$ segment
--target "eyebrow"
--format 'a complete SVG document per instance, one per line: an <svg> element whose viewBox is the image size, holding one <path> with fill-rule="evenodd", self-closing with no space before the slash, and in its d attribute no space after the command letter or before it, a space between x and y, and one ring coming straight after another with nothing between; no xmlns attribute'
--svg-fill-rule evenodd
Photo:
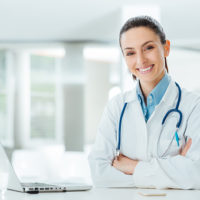
<svg viewBox="0 0 200 200"><path fill-rule="evenodd" d="M151 40L150 41L146 41L146 42L142 44L142 47L151 42L155 42ZM124 48L124 50L133 50L135 48L131 47L128 47Z"/></svg>

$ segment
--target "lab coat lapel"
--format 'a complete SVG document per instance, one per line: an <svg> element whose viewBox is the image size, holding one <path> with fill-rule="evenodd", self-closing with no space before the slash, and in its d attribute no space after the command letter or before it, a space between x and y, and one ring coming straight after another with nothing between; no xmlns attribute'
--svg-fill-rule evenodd
<svg viewBox="0 0 200 200"><path fill-rule="evenodd" d="M176 106L177 101L176 100L178 97L178 90L176 86L174 81L171 80L169 85L163 97L158 105L156 106L154 111L151 116L147 122L147 124L157 123L159 122L157 121L162 122L163 118L169 109L175 108Z"/></svg>
<svg viewBox="0 0 200 200"><path fill-rule="evenodd" d="M124 119L122 129L122 133L126 133L123 135L122 146L122 151L126 151L123 153L129 157L135 159L146 160L147 142L147 131L146 124L142 110L141 106L138 100L136 93L136 89L134 89L132 93L127 96L125 100L128 103L127 106L126 112L124 114ZM134 152L134 154L131 153Z"/></svg>
<svg viewBox="0 0 200 200"><path fill-rule="evenodd" d="M153 155L154 157L157 151L157 142L160 134L162 130L162 121L164 117L168 111L169 110L176 107L177 100L178 96L178 90L176 86L174 81L171 81L161 101L156 107L154 111L149 119L147 123L148 134L149 134L148 156L149 158Z"/></svg>

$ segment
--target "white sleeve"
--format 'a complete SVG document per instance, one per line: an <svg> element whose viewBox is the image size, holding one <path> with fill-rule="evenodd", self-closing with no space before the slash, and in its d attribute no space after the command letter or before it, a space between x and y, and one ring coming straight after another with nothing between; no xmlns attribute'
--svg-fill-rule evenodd
<svg viewBox="0 0 200 200"><path fill-rule="evenodd" d="M88 158L91 171L92 179L95 186L102 187L133 187L134 185L133 176L127 175L111 166L114 158L116 150L117 125L119 120L120 112L120 106L116 104L114 100L109 103L104 112L100 122L95 143L91 152Z"/></svg>
<svg viewBox="0 0 200 200"><path fill-rule="evenodd" d="M169 188L192 189L200 189L200 104L198 104L193 110L188 120L185 135L192 138L192 144L185 157L180 155L175 156L164 159L153 158L150 162L141 161L139 162L135 169L134 176L133 174L136 187L160 188Z"/></svg>

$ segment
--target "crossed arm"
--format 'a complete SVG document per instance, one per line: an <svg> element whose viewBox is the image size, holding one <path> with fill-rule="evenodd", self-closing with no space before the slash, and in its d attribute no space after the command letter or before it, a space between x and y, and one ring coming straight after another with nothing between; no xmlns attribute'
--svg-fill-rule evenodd
<svg viewBox="0 0 200 200"><path fill-rule="evenodd" d="M122 154L121 154L113 160L112 166L115 168L128 175L132 175L133 174L136 167L139 161L138 160L134 160L127 157ZM192 139L190 138L187 142L184 148L180 151L180 155L183 156L185 156L190 147L192 143Z"/></svg>

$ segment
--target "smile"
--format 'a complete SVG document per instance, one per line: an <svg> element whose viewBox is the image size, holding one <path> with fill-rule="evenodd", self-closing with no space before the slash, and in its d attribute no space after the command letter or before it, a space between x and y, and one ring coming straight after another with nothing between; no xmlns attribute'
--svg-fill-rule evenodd
<svg viewBox="0 0 200 200"><path fill-rule="evenodd" d="M140 68L138 69L140 73L144 74L149 73L152 69L154 65L151 65L151 66L144 68Z"/></svg>

